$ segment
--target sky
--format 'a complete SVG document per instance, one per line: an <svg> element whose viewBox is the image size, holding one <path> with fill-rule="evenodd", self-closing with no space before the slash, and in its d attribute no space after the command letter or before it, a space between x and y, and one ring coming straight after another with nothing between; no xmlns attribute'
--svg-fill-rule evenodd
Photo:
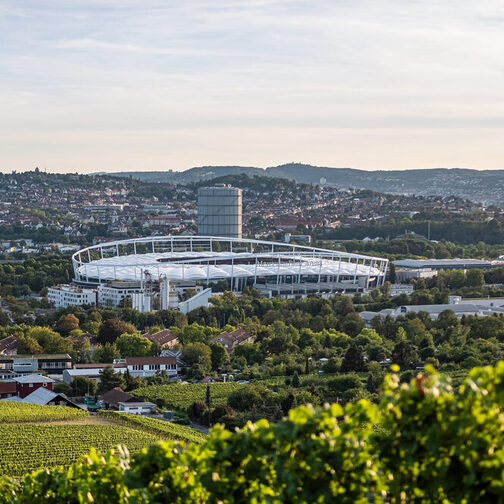
<svg viewBox="0 0 504 504"><path fill-rule="evenodd" d="M52 172L182 170L201 165L236 165L266 167L294 161L323 166L386 170L445 167L504 169L504 4L503 0L299 0L0 0L0 171L43 169Z"/></svg>

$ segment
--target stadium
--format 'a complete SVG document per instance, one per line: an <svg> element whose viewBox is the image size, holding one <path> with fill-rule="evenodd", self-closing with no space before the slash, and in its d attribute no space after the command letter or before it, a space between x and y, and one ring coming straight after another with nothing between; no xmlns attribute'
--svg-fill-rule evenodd
<svg viewBox="0 0 504 504"><path fill-rule="evenodd" d="M174 283L192 281L199 285L211 286L218 282L226 282L229 290L239 293L247 286L252 286L267 295L301 295L311 293L364 292L368 289L381 286L384 282L388 264L386 259L293 244L238 238L203 236L158 236L114 241L92 246L78 251L72 257L75 281L79 285L93 286L114 281L141 281L146 274L155 282L165 278Z"/></svg>

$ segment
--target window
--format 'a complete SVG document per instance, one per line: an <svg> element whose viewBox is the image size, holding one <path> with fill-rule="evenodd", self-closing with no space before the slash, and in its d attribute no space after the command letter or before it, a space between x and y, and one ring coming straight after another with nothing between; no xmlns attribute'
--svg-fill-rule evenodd
<svg viewBox="0 0 504 504"><path fill-rule="evenodd" d="M149 370L158 370L160 369L160 365L159 364L155 364L153 365L149 365Z"/></svg>

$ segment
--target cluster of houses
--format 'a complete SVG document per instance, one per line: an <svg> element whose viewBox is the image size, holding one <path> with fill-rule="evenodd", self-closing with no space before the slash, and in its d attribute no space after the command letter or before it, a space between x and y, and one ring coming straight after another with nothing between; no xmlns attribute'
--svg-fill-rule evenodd
<svg viewBox="0 0 504 504"><path fill-rule="evenodd" d="M17 337L9 336L0 341L0 400L21 402L42 405L58 405L83 408L82 406L66 396L53 390L54 384L63 382L70 385L75 378L81 376L98 381L106 367L112 367L116 373L128 373L133 377L149 377L164 372L171 378L177 379L181 368L185 365L181 359L181 351L174 347L179 344L178 338L168 330L164 329L153 334L147 333L142 335L158 345L161 349L159 356L139 357L129 357L122 359L116 359L111 363L99 363L73 364L71 356L66 354L17 355ZM99 407L137 414L147 414L155 412L156 405L143 401L119 389L114 389L100 396ZM212 341L221 343L230 354L237 345L254 342L254 338L241 327L231 332L224 332L214 337Z"/></svg>

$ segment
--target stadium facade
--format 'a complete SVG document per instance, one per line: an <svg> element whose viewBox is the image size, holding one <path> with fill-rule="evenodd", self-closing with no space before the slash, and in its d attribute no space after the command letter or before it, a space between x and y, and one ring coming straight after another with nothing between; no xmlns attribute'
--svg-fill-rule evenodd
<svg viewBox="0 0 504 504"><path fill-rule="evenodd" d="M351 293L362 292L380 286L384 283L388 265L387 259L298 245L238 238L202 236L158 236L108 242L80 250L72 256L75 283L84 286L95 286L113 281L141 282L147 275L154 283L166 278L174 285L189 281L205 286L226 282L229 290L239 293L247 286L253 286L266 295L297 296L311 293L328 294L340 292Z"/></svg>

